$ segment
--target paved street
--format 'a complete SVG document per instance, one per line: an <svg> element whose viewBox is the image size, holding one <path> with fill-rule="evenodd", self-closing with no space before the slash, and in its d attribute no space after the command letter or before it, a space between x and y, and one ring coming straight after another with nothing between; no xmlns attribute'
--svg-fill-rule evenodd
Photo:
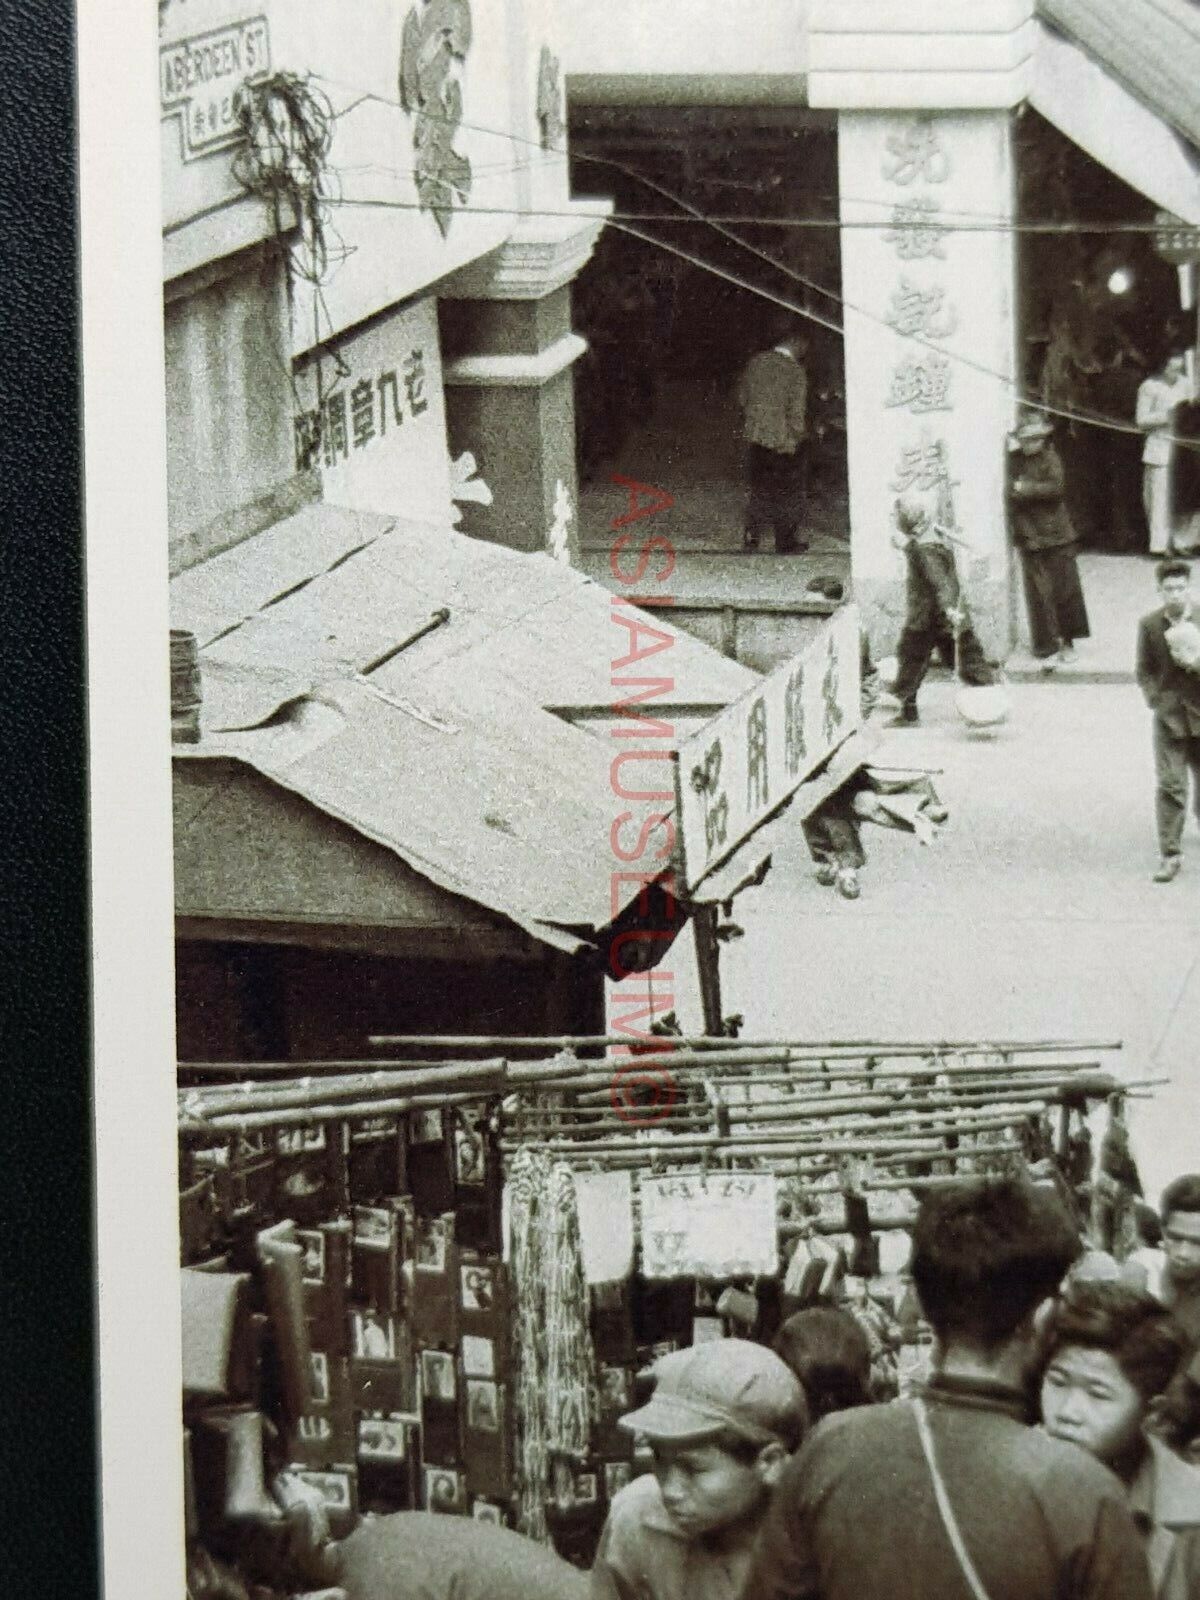
<svg viewBox="0 0 1200 1600"><path fill-rule="evenodd" d="M1133 684L1022 683L1013 686L1013 720L993 738L969 734L954 716L952 685L943 679L923 691L921 729L887 734L880 763L919 761L944 769L939 785L953 817L935 846L923 849L911 836L870 827L864 830L870 857L858 903L816 886L799 829L787 822L767 881L739 898L734 916L746 935L723 950L724 1011L744 1013L747 1034L820 1038L1065 1037L1124 1040L1123 1069L1132 1077L1170 1075L1172 1083L1134 1108L1135 1142L1150 1192L1183 1167L1200 1167L1195 1098L1200 1081L1200 833L1189 823L1185 872L1169 887L1148 881L1155 862L1148 716ZM689 945L673 964L685 1023L698 1019Z"/></svg>

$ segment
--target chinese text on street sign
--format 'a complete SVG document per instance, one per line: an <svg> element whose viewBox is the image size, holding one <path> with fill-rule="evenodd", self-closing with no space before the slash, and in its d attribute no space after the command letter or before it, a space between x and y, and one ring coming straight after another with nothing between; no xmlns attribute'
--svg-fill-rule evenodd
<svg viewBox="0 0 1200 1600"><path fill-rule="evenodd" d="M259 82L268 76L270 69L269 31L266 16L255 16L160 48L161 116L179 116L182 120L184 159L189 161L235 142L239 135L235 109L235 93L242 84Z"/></svg>
<svg viewBox="0 0 1200 1600"><path fill-rule="evenodd" d="M860 635L857 609L848 605L831 618L803 651L779 667L681 745L678 752L679 820L685 853L687 886L691 888L717 867L829 757L860 725Z"/></svg>

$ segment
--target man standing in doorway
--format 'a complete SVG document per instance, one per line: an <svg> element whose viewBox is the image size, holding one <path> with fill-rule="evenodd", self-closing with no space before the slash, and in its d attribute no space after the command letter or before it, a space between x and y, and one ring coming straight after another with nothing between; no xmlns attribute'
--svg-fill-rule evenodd
<svg viewBox="0 0 1200 1600"><path fill-rule="evenodd" d="M1156 818L1161 861L1153 876L1154 882L1171 883L1182 867L1182 837L1187 807L1189 770L1193 787L1193 802L1200 819L1200 628L1200 621L1191 592L1190 562L1178 557L1161 561L1156 570L1161 606L1140 620L1137 647L1136 679L1153 714L1153 738L1156 778Z"/></svg>
<svg viewBox="0 0 1200 1600"><path fill-rule="evenodd" d="M825 1419L783 1471L760 1534L741 1600L965 1600L969 1594L995 1600L1148 1600L1152 1592L1146 1557L1117 1478L1081 1450L1031 1427L1030 1382L1040 1368L1053 1298L1080 1245L1074 1227L1054 1194L1018 1179L978 1179L950 1183L927 1190L915 1221L910 1269L921 1306L936 1335L938 1356L933 1377L914 1398L845 1411Z"/></svg>
<svg viewBox="0 0 1200 1600"><path fill-rule="evenodd" d="M1173 425L1176 409L1181 403L1192 398L1183 355L1177 353L1169 356L1160 371L1144 380L1137 391L1136 424L1146 435L1143 451L1143 501L1149 532L1149 552L1162 555L1174 549L1172 494Z"/></svg>
<svg viewBox="0 0 1200 1600"><path fill-rule="evenodd" d="M808 545L796 537L804 506L808 464L807 375L803 361L808 343L802 334L791 334L771 349L752 356L739 381L736 397L744 417L744 434L748 455L749 495L745 518L744 545L747 550L757 549L764 530L772 528L778 553L802 552Z"/></svg>

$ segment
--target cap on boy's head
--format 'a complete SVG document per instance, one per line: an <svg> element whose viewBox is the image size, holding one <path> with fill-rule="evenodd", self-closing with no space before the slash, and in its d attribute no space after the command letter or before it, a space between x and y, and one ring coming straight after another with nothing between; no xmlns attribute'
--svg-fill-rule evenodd
<svg viewBox="0 0 1200 1600"><path fill-rule="evenodd" d="M620 1427L655 1441L678 1443L699 1442L730 1430L749 1441L765 1444L780 1440L789 1444L807 1416L803 1388L785 1363L772 1350L734 1337L701 1344L666 1355L655 1366L656 1387L650 1402L620 1419Z"/></svg>

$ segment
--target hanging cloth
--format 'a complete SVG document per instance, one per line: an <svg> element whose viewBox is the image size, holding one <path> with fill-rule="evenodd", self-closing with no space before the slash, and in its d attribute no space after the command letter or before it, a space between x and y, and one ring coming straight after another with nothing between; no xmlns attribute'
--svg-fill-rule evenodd
<svg viewBox="0 0 1200 1600"><path fill-rule="evenodd" d="M631 1172L626 1171L575 1173L574 1185L578 1206L578 1220L584 1272L588 1285L596 1285L623 1281L632 1275L634 1263L633 1197Z"/></svg>

